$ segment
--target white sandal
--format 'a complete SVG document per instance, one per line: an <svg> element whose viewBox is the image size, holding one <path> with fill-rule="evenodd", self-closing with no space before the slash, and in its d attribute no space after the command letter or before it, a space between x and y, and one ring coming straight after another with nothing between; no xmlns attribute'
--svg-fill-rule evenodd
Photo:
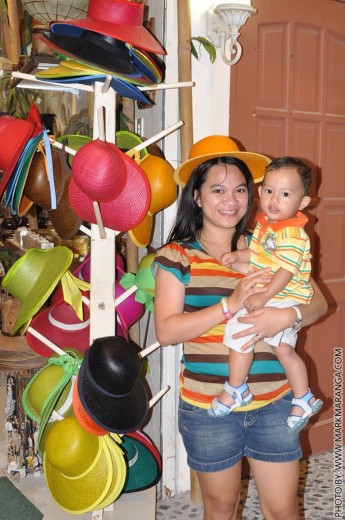
<svg viewBox="0 0 345 520"><path fill-rule="evenodd" d="M308 392L303 396L299 398L293 398L291 402L292 406L298 406L305 412L300 416L294 415L290 415L287 420L287 426L292 432L297 433L305 427L309 421L310 417L317 413L321 408L323 404L322 400L318 399L312 404L309 402L315 397L308 388Z"/></svg>
<svg viewBox="0 0 345 520"><path fill-rule="evenodd" d="M215 417L222 417L229 414L236 408L244 406L250 403L253 399L253 395L250 391L245 397L243 394L250 389L245 381L241 386L237 387L232 386L226 381L224 385L224 390L234 399L234 403L230 406L228 406L222 403L216 398L211 402L211 408L207 410L208 415Z"/></svg>

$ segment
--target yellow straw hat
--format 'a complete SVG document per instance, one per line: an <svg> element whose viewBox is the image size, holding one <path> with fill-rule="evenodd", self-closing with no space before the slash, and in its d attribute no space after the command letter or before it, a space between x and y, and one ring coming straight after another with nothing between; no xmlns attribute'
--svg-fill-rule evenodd
<svg viewBox="0 0 345 520"><path fill-rule="evenodd" d="M250 152L240 151L236 143L230 137L219 135L214 135L203 138L191 147L188 160L183 163L175 170L174 177L176 183L183 187L185 186L191 174L196 167L206 161L215 158L226 156L233 156L245 162L251 172L255 183L262 182L264 175L266 166L271 162L271 159L261 154Z"/></svg>

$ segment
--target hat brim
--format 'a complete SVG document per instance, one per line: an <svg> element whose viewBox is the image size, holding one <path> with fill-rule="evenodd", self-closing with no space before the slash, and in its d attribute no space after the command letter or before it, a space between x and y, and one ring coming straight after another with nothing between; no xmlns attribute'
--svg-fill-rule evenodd
<svg viewBox="0 0 345 520"><path fill-rule="evenodd" d="M141 222L133 229L128 232L128 233L134 244L138 247L145 247L151 242L154 226L154 219L152 215L147 214Z"/></svg>
<svg viewBox="0 0 345 520"><path fill-rule="evenodd" d="M86 411L81 402L78 391L78 385L77 381L78 379L78 375L75 382L73 389L73 394L72 401L74 413L76 418L83 428L88 432L92 434L98 436L105 435L109 432L95 423L95 422Z"/></svg>
<svg viewBox="0 0 345 520"><path fill-rule="evenodd" d="M13 328L13 333L15 333L23 326L28 323L46 301L63 275L69 267L73 259L73 252L68 248L64 246L58 246L48 250L42 250L33 248L29 250L10 267L2 282L2 286L7 289L9 293L19 299L21 303L20 310Z"/></svg>
<svg viewBox="0 0 345 520"><path fill-rule="evenodd" d="M126 24L122 25L109 22L105 20L99 20L88 17L72 20L50 22L50 31L56 34L70 35L74 35L78 36L83 30L89 30L115 38L124 42L157 54L165 54L164 50L160 44L147 30L143 25L134 25Z"/></svg>
<svg viewBox="0 0 345 520"><path fill-rule="evenodd" d="M90 318L90 314L89 307L83 303L83 311L84 321L80 321L71 305L64 301L55 305L48 307L36 315L31 322L31 327L62 349L74 348L83 353L89 347L90 341ZM51 357L52 353L50 348L34 336L28 330L26 333L26 339L31 349L38 354L47 357ZM58 306L60 308L67 322L58 321L54 316L54 312Z"/></svg>
<svg viewBox="0 0 345 520"><path fill-rule="evenodd" d="M78 71L64 67L58 66L48 70L50 70L52 75L48 77L39 76L39 79L46 81L52 81L63 84L78 83L92 85L97 81L105 80L107 76L106 74L92 75L78 75ZM152 101L134 85L130 83L115 77L113 77L111 81L110 85L120 96L135 100L145 104L152 104Z"/></svg>
<svg viewBox="0 0 345 520"><path fill-rule="evenodd" d="M234 157L243 161L248 167L253 177L254 183L258 183L262 181L264 176L266 166L271 162L270 158L261 154L252 152L238 151L226 151L224 152L219 152L212 154L208 154L190 159L181 164L174 172L174 178L176 183L183 187L185 186L194 169L202 163L215 158L224 157Z"/></svg>
<svg viewBox="0 0 345 520"><path fill-rule="evenodd" d="M86 411L94 421L98 425L110 432L121 434L130 432L140 428L145 421L148 411L148 399L145 387L141 379L138 379L133 386L132 391L124 396L116 397L100 390L95 383L92 378L88 368L89 348L86 352L78 374L78 393L82 404Z"/></svg>
<svg viewBox="0 0 345 520"><path fill-rule="evenodd" d="M157 484L161 477L161 467L153 452L154 446L151 450L149 445L144 443L140 438L128 434L123 436L121 447L124 451L127 465L127 476L123 491L125 493L130 493L145 490ZM135 451L135 456L133 456Z"/></svg>

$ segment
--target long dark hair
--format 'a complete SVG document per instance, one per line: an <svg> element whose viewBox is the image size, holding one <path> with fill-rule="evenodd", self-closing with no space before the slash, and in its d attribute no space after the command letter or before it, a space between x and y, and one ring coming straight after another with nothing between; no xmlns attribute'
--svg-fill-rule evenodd
<svg viewBox="0 0 345 520"><path fill-rule="evenodd" d="M245 162L233 156L224 156L208 160L197 166L193 171L187 183L182 192L178 206L176 218L173 226L168 236L167 243L179 240L196 240L203 226L203 212L194 199L195 192L200 192L202 186L206 180L209 171L212 166L221 164L237 166L244 176L248 192L248 207L246 213L236 226L236 229L231 242L231 251L237 251L237 243L241 235L249 235L247 224L251 210L253 194L253 178Z"/></svg>

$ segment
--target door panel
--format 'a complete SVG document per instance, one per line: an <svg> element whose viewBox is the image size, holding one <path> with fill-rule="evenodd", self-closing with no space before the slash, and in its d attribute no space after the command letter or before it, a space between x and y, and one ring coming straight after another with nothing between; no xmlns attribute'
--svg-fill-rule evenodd
<svg viewBox="0 0 345 520"><path fill-rule="evenodd" d="M237 140L246 150L260 152L273 158L284 155L294 155L311 164L313 169L313 181L311 191L312 202L306 212L309 218L307 229L311 239L313 259L313 275L320 285L329 303L329 311L326 317L299 334L298 351L307 364L311 387L325 402L323 409L302 434L302 439L305 455L333 448L333 348L344 347L345 331L344 323L345 315L345 3L329 0L313 0L311 9L311 0L255 0L251 3L257 8L257 14L250 19L242 30L240 40L243 47L242 59L231 70L230 128L229 135Z"/></svg>

